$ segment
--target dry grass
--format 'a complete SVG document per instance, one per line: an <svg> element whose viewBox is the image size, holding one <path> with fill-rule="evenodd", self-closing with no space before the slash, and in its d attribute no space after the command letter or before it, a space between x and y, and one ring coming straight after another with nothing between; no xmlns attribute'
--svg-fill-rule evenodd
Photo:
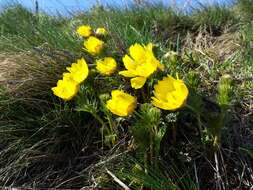
<svg viewBox="0 0 253 190"><path fill-rule="evenodd" d="M224 130L224 134L227 137L222 139L223 145L218 153L217 161L219 169L222 174L219 179L215 179L217 185L216 189L220 189L219 185L225 184L230 184L233 189L245 189L252 187L253 183L253 175L251 167L251 162L244 156L248 154L240 150L244 147L251 147L253 143L252 137L253 125L253 98L252 89L253 85L252 81L253 77L252 70L252 66L248 65L244 60L242 52L241 37L239 32L225 32L219 36L212 36L204 30L202 30L196 35L188 34L184 42L184 46L182 52L191 52L197 63L200 63L195 66L195 70L200 76L202 83L202 89L211 99L215 99L215 97L217 86L220 76L228 73L233 79L234 90L229 118L230 120Z"/></svg>
<svg viewBox="0 0 253 190"><path fill-rule="evenodd" d="M12 59L13 57L7 54L1 54L0 57L0 69L1 67L0 74L0 85L3 85L10 89L11 87L12 89L12 81L10 81L10 76L13 76L16 71L18 66L16 62Z"/></svg>
<svg viewBox="0 0 253 190"><path fill-rule="evenodd" d="M182 51L187 50L194 51L203 55L210 59L212 61L221 62L234 57L237 52L241 48L239 42L239 33L223 31L225 32L222 35L218 36L213 36L204 29L200 29L199 33L197 35L188 33L188 34L184 41L185 41L183 46Z"/></svg>
<svg viewBox="0 0 253 190"><path fill-rule="evenodd" d="M20 97L29 98L46 95L50 92L50 88L55 85L61 74L63 69L64 69L64 65L69 64L69 58L63 54L55 52L56 59L53 59L45 53L48 51L46 51L41 55L36 52L25 52L17 54L11 55L12 54L1 55L0 58L1 69L0 74L1 77L0 84L4 85L8 92L14 96Z"/></svg>

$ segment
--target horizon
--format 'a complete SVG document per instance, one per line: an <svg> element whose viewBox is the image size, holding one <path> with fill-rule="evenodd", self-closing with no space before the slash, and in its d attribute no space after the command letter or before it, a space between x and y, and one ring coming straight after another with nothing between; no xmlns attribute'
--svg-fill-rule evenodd
<svg viewBox="0 0 253 190"><path fill-rule="evenodd" d="M70 13L75 12L86 11L97 5L101 5L106 7L125 8L130 7L135 4L133 0L49 0L37 0L39 7L39 12L44 12L51 15L56 15L58 14L66 16L70 15ZM165 6L171 6L184 11L188 11L193 8L197 8L202 5L212 5L216 4L223 5L228 5L232 4L235 0L161 0L157 1L153 0L146 0L145 2L153 4L161 4ZM35 11L35 0L0 0L0 11L4 7L10 4L17 3L32 11Z"/></svg>

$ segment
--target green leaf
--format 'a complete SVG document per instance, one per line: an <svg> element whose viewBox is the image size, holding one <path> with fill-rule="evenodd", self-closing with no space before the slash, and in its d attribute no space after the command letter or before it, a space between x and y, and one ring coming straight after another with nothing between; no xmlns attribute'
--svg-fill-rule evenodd
<svg viewBox="0 0 253 190"><path fill-rule="evenodd" d="M239 150L244 153L250 156L251 158L252 160L253 158L253 148L251 147L246 147L248 148L243 147L239 147Z"/></svg>

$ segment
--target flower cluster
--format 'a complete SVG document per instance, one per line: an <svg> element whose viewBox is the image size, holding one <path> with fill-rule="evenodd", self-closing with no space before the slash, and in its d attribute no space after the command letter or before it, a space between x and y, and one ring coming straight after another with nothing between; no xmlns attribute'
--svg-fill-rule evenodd
<svg viewBox="0 0 253 190"><path fill-rule="evenodd" d="M108 34L107 30L105 28L101 27L97 28L94 33L92 29L89 25L83 25L78 27L76 32L81 36L84 37L88 37L92 35L92 34L105 36L106 35Z"/></svg>
<svg viewBox="0 0 253 190"><path fill-rule="evenodd" d="M89 72L87 63L86 62L84 58L77 60L77 63L72 63L71 67L68 67L66 68L68 72L63 73L63 79L58 81L57 84L57 86L52 88L53 93L64 100L71 100L78 92L80 83L82 83L87 77Z"/></svg>
<svg viewBox="0 0 253 190"><path fill-rule="evenodd" d="M127 54L123 56L122 61L125 69L118 72L119 75L130 79L130 84L133 89L139 89L143 88L147 80L158 70L163 71L165 70L165 66L156 58L153 52L153 44L151 43L144 45L136 43L130 46ZM184 106L189 92L184 82L177 77L175 80L170 74L154 85L153 95L151 103L156 107L166 110L175 110ZM113 57L107 56L97 57L103 50L105 42L98 38L109 34L105 28L97 28L94 32L90 26L84 25L77 28L77 33L81 36L85 38L84 45L84 49L95 58L94 62L96 65L96 69L101 75L106 76L112 75L117 69L117 62ZM64 100L71 100L77 93L80 85L88 76L89 71L88 66L84 58L78 60L69 67L66 68L68 72L63 74L63 79L58 81L57 86L52 89L54 94ZM132 114L137 106L137 98L127 93L120 89L116 89L111 92L111 98L106 103L106 108L116 115L121 116L127 116Z"/></svg>
<svg viewBox="0 0 253 190"><path fill-rule="evenodd" d="M84 58L82 58L77 60L77 63L73 63L71 66L66 68L67 72L63 73L63 78L57 82L57 86L52 88L53 93L60 98L66 101L70 100L78 93L80 85L88 76L89 70L88 66ZM81 36L87 38L84 42L84 49L89 53L94 56L100 54L104 47L104 42L95 36L92 35L103 36L108 34L106 29L101 27L102 28L97 28L95 33L89 25L83 25L78 28L76 32ZM117 66L116 60L111 57L105 57L102 59L96 59L96 68L99 73L103 75L109 75L113 74L116 70Z"/></svg>
<svg viewBox="0 0 253 190"><path fill-rule="evenodd" d="M76 32L81 36L87 38L84 42L84 49L89 53L93 55L97 55L103 50L104 46L104 42L95 36L105 36L108 34L106 29L102 27L96 29L95 32L94 32L90 26L86 25L81 25L83 26L78 27Z"/></svg>

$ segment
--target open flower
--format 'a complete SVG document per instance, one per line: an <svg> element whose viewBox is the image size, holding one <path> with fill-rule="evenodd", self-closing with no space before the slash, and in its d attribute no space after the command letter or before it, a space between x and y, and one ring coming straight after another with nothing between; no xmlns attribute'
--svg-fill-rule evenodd
<svg viewBox="0 0 253 190"><path fill-rule="evenodd" d="M88 38L84 43L85 50L89 52L90 54L95 55L99 54L102 50L104 46L104 42L103 41L98 39L98 38L92 36Z"/></svg>
<svg viewBox="0 0 253 190"><path fill-rule="evenodd" d="M63 80L58 80L57 85L57 86L52 88L53 94L66 101L70 100L77 94L79 90L79 86L72 78L67 76L68 77L63 77Z"/></svg>
<svg viewBox="0 0 253 190"><path fill-rule="evenodd" d="M110 75L115 72L116 68L117 68L117 64L114 58L110 57L105 57L104 59L100 59L96 61L96 69L103 75Z"/></svg>
<svg viewBox="0 0 253 190"><path fill-rule="evenodd" d="M73 77L71 78L79 84L83 82L87 77L89 72L87 63L86 62L84 58L82 58L77 60L77 63L72 63L71 67L67 67L66 69L71 73L65 73L64 75L67 77ZM67 76L68 75L70 76Z"/></svg>
<svg viewBox="0 0 253 190"><path fill-rule="evenodd" d="M100 27L96 29L95 33L98 35L107 35L108 33L106 29L102 27Z"/></svg>
<svg viewBox="0 0 253 190"><path fill-rule="evenodd" d="M107 101L106 106L110 111L116 115L121 116L127 116L133 113L134 109L136 108L137 102L136 98L135 97L130 95L130 94L125 93L121 90L113 90L111 93L112 97L111 99Z"/></svg>
<svg viewBox="0 0 253 190"><path fill-rule="evenodd" d="M89 37L92 33L92 28L90 26L86 25L81 25L83 26L79 26L76 32L81 36L85 37Z"/></svg>
<svg viewBox="0 0 253 190"><path fill-rule="evenodd" d="M118 73L121 75L132 78L130 82L131 82L131 86L136 89L138 89L142 87L145 83L147 78L152 74L158 69L163 70L165 66L161 64L155 57L152 50L153 46L152 42L145 46L136 43L136 44L130 46L129 51L130 56L126 54L123 58L123 61L124 65L127 70L121 71Z"/></svg>
<svg viewBox="0 0 253 190"><path fill-rule="evenodd" d="M187 87L182 80L173 78L172 76L168 76L166 77L165 77L154 86L154 97L152 97L152 104L157 107L166 110L175 110L185 105L187 97L188 97L188 89Z"/></svg>

